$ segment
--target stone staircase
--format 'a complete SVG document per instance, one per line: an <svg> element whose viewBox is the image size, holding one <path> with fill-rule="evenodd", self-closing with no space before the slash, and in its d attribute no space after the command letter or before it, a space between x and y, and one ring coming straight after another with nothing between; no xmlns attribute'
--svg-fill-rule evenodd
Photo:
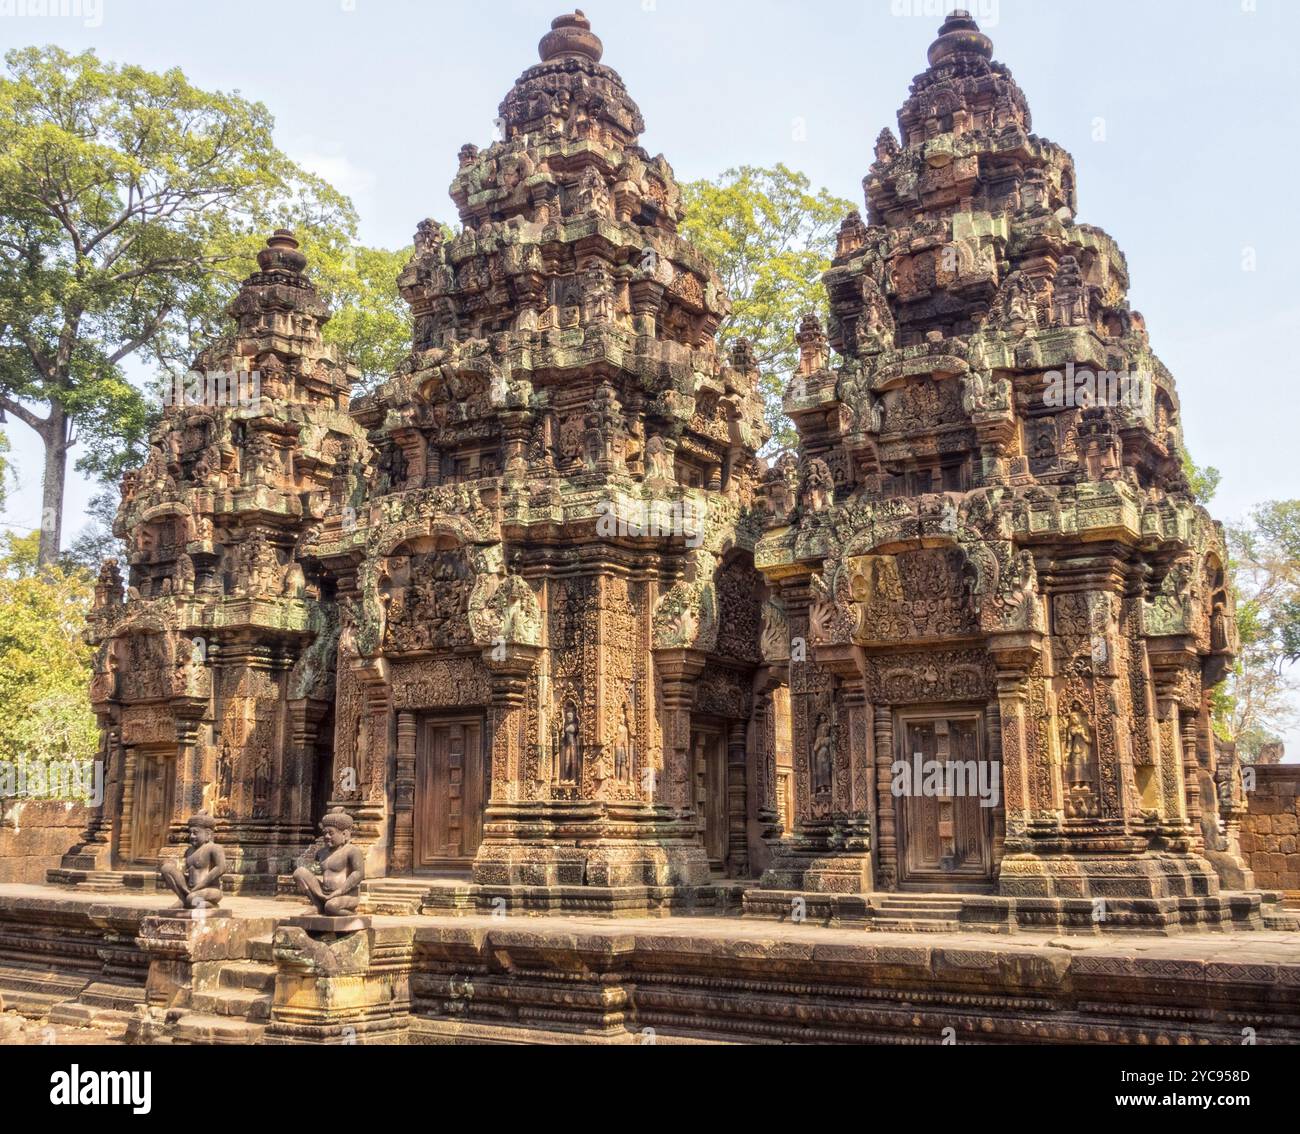
<svg viewBox="0 0 1300 1134"><path fill-rule="evenodd" d="M1265 929L1279 931L1300 931L1300 908L1295 908L1283 901L1281 894L1265 891L1261 908L1261 916Z"/></svg>
<svg viewBox="0 0 1300 1134"><path fill-rule="evenodd" d="M151 893L159 890L161 884L155 871L141 870L121 870L80 869L61 867L47 871L47 882L52 885L64 886L90 892L111 893L134 892Z"/></svg>
<svg viewBox="0 0 1300 1134"><path fill-rule="evenodd" d="M190 1007L168 1011L165 1022L165 1033L172 1043L180 1045L205 1044L231 1045L260 1043L270 1016L276 976L271 937L267 936L250 941L250 959L223 963L220 967L215 985L192 992Z"/></svg>
<svg viewBox="0 0 1300 1134"><path fill-rule="evenodd" d="M75 998L88 984L87 976L74 971L60 972L52 966L32 967L20 964L0 963L0 1002L6 1010L14 1011L32 1019L45 1018L55 1006Z"/></svg>
<svg viewBox="0 0 1300 1134"><path fill-rule="evenodd" d="M365 915L409 916L421 913L447 916L477 913L472 887L468 879L392 877L367 880L362 885L360 912Z"/></svg>
<svg viewBox="0 0 1300 1134"><path fill-rule="evenodd" d="M108 981L95 981L86 985L75 998L59 1003L51 1008L48 1018L50 1024L81 1028L92 1028L101 1033L116 1036L124 1036L146 1003L144 986L139 984L120 984Z"/></svg>
<svg viewBox="0 0 1300 1134"><path fill-rule="evenodd" d="M922 933L956 932L961 930L960 916L963 902L962 895L934 895L891 893L873 896L870 903L875 913L867 924L873 931L892 931Z"/></svg>
<svg viewBox="0 0 1300 1134"><path fill-rule="evenodd" d="M362 885L359 912L364 915L388 915L393 916L418 915L430 886L428 880L407 878L381 878L364 881Z"/></svg>

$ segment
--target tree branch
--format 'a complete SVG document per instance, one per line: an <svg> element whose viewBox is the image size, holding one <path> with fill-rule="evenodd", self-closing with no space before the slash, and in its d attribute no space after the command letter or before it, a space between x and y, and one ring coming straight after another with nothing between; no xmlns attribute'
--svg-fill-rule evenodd
<svg viewBox="0 0 1300 1134"><path fill-rule="evenodd" d="M40 434L50 423L49 419L42 419L13 399L5 395L0 395L0 405L7 413L11 413Z"/></svg>

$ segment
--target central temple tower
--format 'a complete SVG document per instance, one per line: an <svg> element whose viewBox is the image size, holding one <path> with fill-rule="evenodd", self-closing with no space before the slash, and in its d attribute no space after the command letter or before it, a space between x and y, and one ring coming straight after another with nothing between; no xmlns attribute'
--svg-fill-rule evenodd
<svg viewBox="0 0 1300 1134"><path fill-rule="evenodd" d="M399 285L415 316L413 352L394 377L352 407L374 450L373 473L364 505L331 518L308 553L334 584L342 609L333 775L339 803L355 813L373 874L470 871L482 893L597 910L689 900L712 873L749 873L747 731L758 644L761 581L752 567L755 452L765 439L755 365L745 349L719 359L714 335L730 307L714 271L677 233L681 198L668 163L639 147L642 117L581 12L558 18L540 44L541 61L523 74L501 104L497 140L484 150L466 144L451 191L462 225L455 237L425 220Z"/></svg>

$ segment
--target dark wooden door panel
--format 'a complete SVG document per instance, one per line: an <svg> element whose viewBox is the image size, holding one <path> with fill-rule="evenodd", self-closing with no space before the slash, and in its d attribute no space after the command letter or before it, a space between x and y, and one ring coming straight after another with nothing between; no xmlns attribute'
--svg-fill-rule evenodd
<svg viewBox="0 0 1300 1134"><path fill-rule="evenodd" d="M172 807L172 783L174 760L149 753L141 752L136 754L131 823L131 859L136 862L155 862L166 840Z"/></svg>
<svg viewBox="0 0 1300 1134"><path fill-rule="evenodd" d="M898 801L902 822L901 884L933 889L978 887L992 880L992 809L982 806L974 778L983 756L982 736L983 724L979 717L904 718L898 731L900 742L899 758L914 770L963 764L972 774L955 775L953 785L958 789L952 794L927 788L922 777L910 776L910 792Z"/></svg>
<svg viewBox="0 0 1300 1134"><path fill-rule="evenodd" d="M692 751L695 764L696 805L697 817L702 826L705 849L711 868L725 871L728 842L728 804L726 754L721 731L702 729L694 731L692 739Z"/></svg>
<svg viewBox="0 0 1300 1134"><path fill-rule="evenodd" d="M433 718L423 722L417 744L415 822L416 866L421 869L468 869L482 840L482 812L487 796L487 776L482 720L472 718L449 720Z"/></svg>

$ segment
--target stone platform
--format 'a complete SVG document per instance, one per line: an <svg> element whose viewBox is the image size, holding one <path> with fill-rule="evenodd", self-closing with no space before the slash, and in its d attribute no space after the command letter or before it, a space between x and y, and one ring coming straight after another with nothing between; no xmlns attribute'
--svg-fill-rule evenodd
<svg viewBox="0 0 1300 1134"><path fill-rule="evenodd" d="M156 1043L872 1043L939 1044L949 1035L968 1043L1240 1044L1248 1033L1259 1043L1300 1043L1300 931L1186 932L1173 936L969 932L936 924L928 934L737 917L623 918L371 915L369 927L350 934L316 933L291 921L303 912L300 903L234 896L223 905L233 916L178 927L160 896L129 893L107 895L17 884L0 886L0 998L37 1028L91 1029L101 1039Z"/></svg>

